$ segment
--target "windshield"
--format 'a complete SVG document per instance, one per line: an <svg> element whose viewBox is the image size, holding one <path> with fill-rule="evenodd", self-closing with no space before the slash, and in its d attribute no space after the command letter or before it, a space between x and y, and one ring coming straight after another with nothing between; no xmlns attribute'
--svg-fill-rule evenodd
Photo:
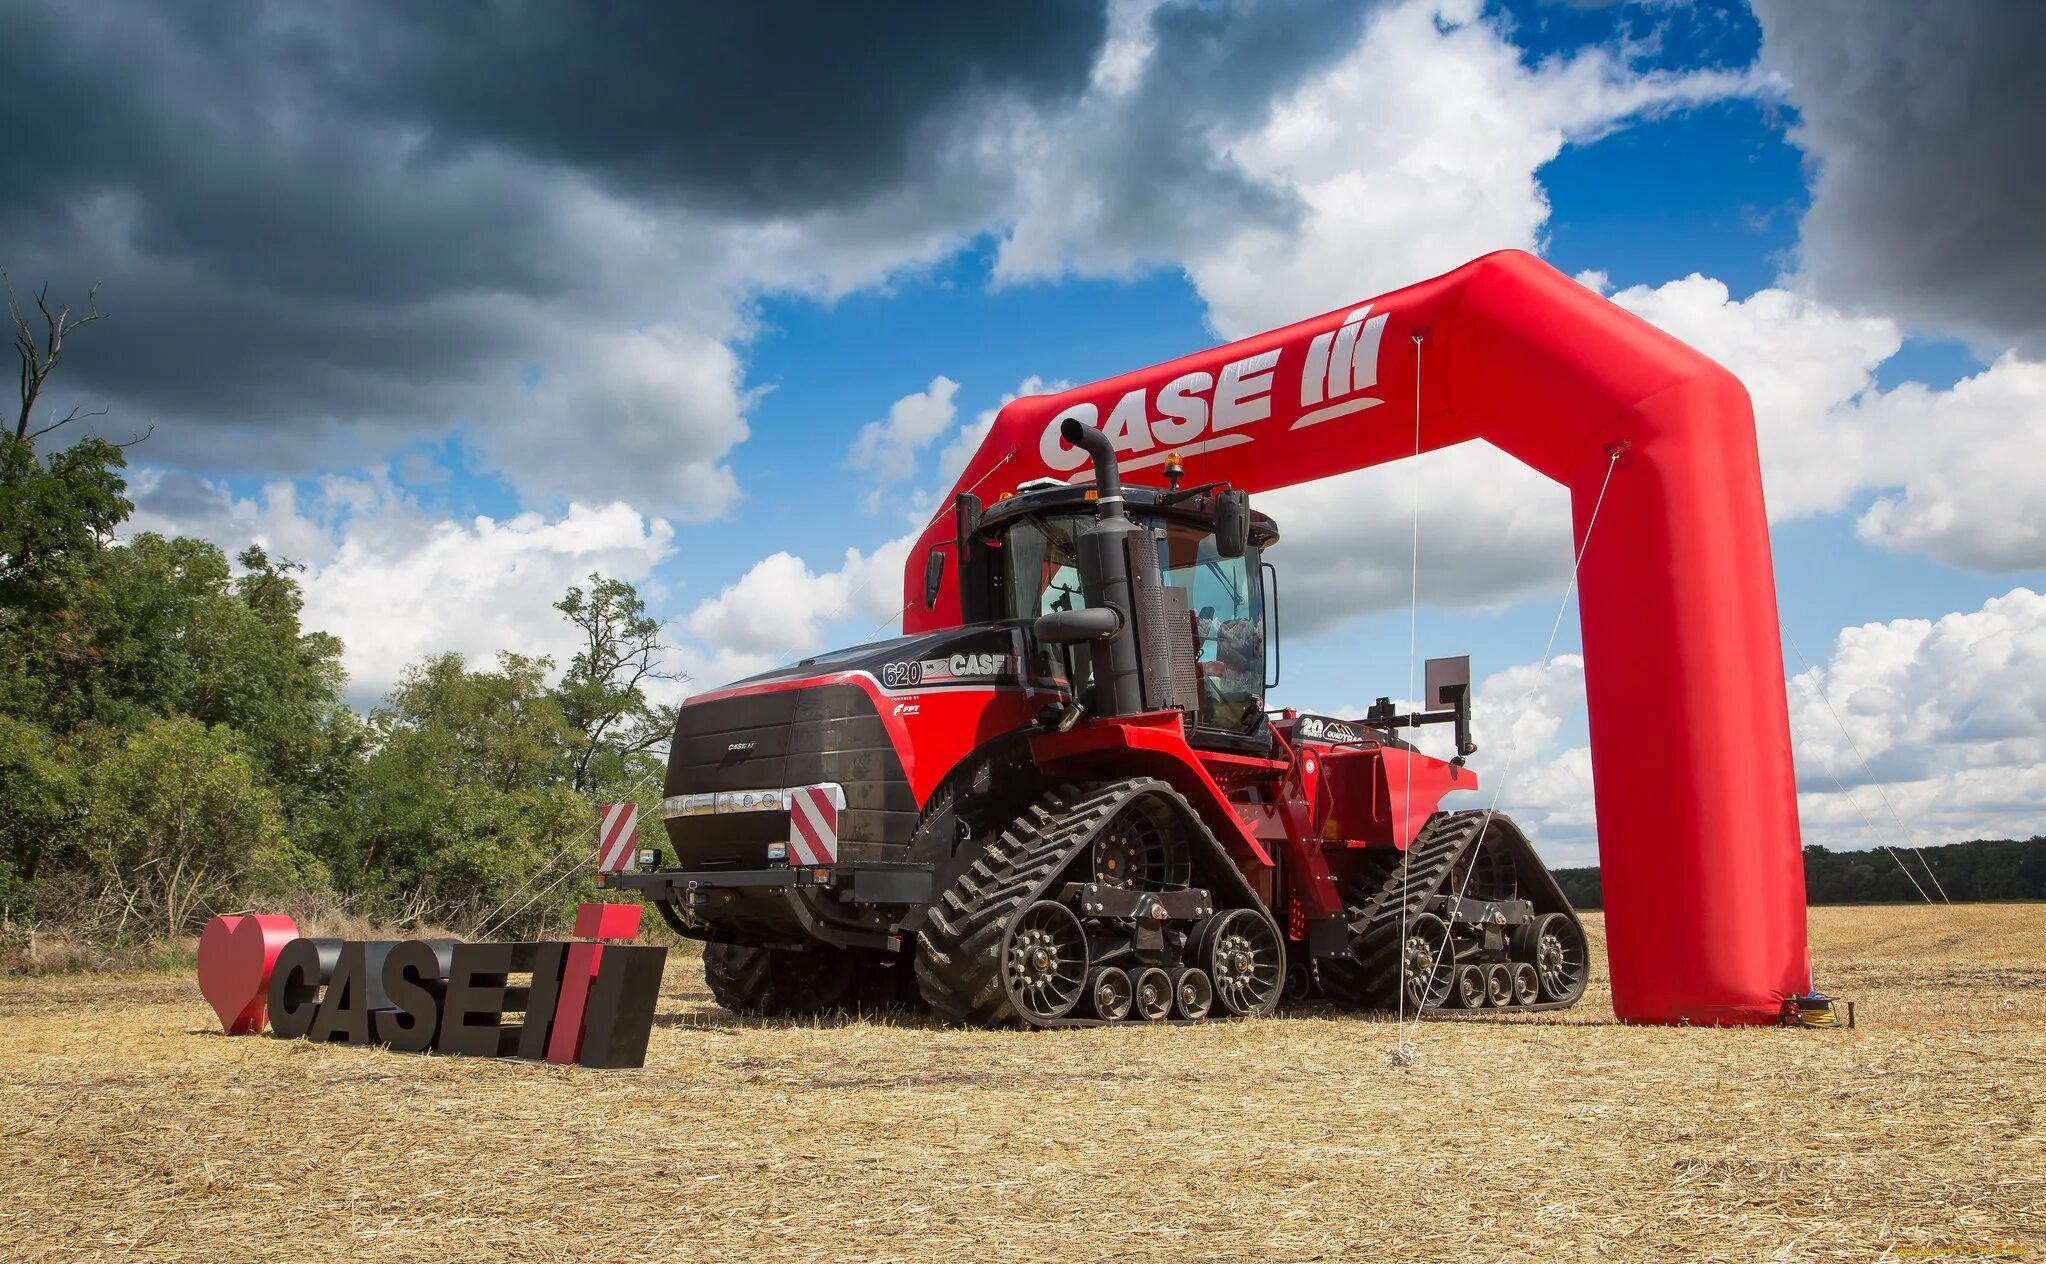
<svg viewBox="0 0 2046 1264"><path fill-rule="evenodd" d="M1074 544L1075 529L1089 518L1078 515L1050 515L1019 520L1003 535L997 572L1002 590L997 596L996 607L1006 618L1030 618L1084 606Z"/></svg>
<svg viewBox="0 0 2046 1264"><path fill-rule="evenodd" d="M1212 534L1198 524L1153 519L1145 523L1155 535L1162 579L1188 592L1189 628L1201 690L1196 721L1201 728L1238 733L1253 731L1258 724L1265 669L1263 600L1255 549L1247 556L1224 560L1216 552ZM997 618L1030 619L1054 612L1084 608L1075 544L1075 533L1093 518L1087 514L1046 514L1016 520L993 541L995 556L990 572L997 589L992 605ZM1092 679L1087 645L1071 646L1072 682L1082 692Z"/></svg>
<svg viewBox="0 0 2046 1264"><path fill-rule="evenodd" d="M1165 524L1158 543L1161 573L1166 583L1187 590L1200 690L1199 726L1235 732L1247 732L1257 724L1265 670L1262 597L1259 572L1252 556L1222 559L1216 551L1212 535L1197 525L1176 522Z"/></svg>
<svg viewBox="0 0 2046 1264"><path fill-rule="evenodd" d="M996 542L995 556L989 569L997 590L991 605L998 618L1033 619L1042 615L1084 607L1074 539L1077 529L1093 515L1060 514L1026 517L1009 526ZM1066 662L1071 686L1076 696L1084 696L1092 683L1090 647L1083 644L1067 647Z"/></svg>

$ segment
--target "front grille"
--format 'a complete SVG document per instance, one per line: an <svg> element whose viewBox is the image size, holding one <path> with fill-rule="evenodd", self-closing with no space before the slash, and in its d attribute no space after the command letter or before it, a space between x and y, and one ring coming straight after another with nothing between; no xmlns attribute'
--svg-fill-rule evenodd
<svg viewBox="0 0 2046 1264"><path fill-rule="evenodd" d="M915 823L918 806L890 737L866 692L854 685L823 685L750 694L685 705L678 716L664 791L665 797L725 790L755 790L834 782L844 789L847 805L840 815L841 852L906 843ZM765 866L767 843L787 840L787 814L778 812L708 814L668 819L665 826L679 866L686 868ZM881 858L886 852L874 851L864 858Z"/></svg>

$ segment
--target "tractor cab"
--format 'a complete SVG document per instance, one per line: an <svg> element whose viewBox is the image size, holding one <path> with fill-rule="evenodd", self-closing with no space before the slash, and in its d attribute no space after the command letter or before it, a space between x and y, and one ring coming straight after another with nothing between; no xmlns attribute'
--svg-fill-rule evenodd
<svg viewBox="0 0 2046 1264"><path fill-rule="evenodd" d="M1120 607L1137 611L1139 697L1145 709L1184 711L1189 741L1205 747L1262 751L1271 745L1262 697L1276 681L1276 576L1262 554L1280 539L1272 519L1249 510L1243 495L1211 484L1181 489L1176 461L1167 466L1168 487L1120 485L1122 519L1130 526L1111 560L1131 574L1137 600ZM1063 636L1108 613L1100 584L1090 593L1083 553L1101 518L1101 487L1040 480L984 509L970 496L958 504L962 596L967 623L1023 621L1058 648L1077 701L1088 714L1110 714L1095 669L1106 635Z"/></svg>

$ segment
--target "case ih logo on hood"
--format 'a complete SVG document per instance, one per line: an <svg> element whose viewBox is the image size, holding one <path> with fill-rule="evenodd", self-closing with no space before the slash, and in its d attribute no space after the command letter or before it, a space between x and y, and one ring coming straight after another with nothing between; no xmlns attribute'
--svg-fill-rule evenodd
<svg viewBox="0 0 2046 1264"><path fill-rule="evenodd" d="M883 687L900 688L951 681L980 680L1017 673L1019 660L1016 655L997 653L956 653L946 657L885 663L881 673Z"/></svg>
<svg viewBox="0 0 2046 1264"><path fill-rule="evenodd" d="M1092 477L1086 452L1066 444L1059 430L1068 417L1103 430L1115 445L1124 472L1162 464L1168 449L1188 456L1254 442L1256 433L1243 429L1271 417L1273 392L1284 387L1274 379L1284 348L1274 348L1224 365L1218 376L1199 370L1169 381L1151 397L1144 388L1133 389L1111 404L1104 422L1101 403L1074 403L1052 417L1040 436L1039 455L1050 469L1078 482ZM1351 311L1338 329L1315 335L1306 350L1297 399L1304 412L1289 427L1295 430L1359 412L1384 402L1364 392L1378 384L1380 346L1389 314L1370 315L1370 305Z"/></svg>

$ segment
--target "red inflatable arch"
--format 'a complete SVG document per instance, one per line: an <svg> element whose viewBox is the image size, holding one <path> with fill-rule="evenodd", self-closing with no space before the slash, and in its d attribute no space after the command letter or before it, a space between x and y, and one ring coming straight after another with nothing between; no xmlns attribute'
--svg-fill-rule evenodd
<svg viewBox="0 0 2046 1264"><path fill-rule="evenodd" d="M1655 1023L1775 1022L1784 997L1808 989L1801 851L1772 566L1751 404L1741 383L1723 367L1524 253L1502 251L1432 280L1272 332L1052 396L1021 398L1005 407L954 487L989 500L1029 479L1086 477L1085 458L1058 438L1059 421L1072 414L1109 432L1128 471L1161 464L1168 449L1183 455L1189 483L1224 479L1255 494L1413 455L1417 359L1421 366L1420 449L1484 439L1569 488L1582 560L1578 583L1613 1003L1619 1019ZM922 601L925 552L948 546L953 528L948 502L911 553L905 579L908 632L957 623L957 592L948 589L930 611ZM1585 535L1603 484L1596 534Z"/></svg>

